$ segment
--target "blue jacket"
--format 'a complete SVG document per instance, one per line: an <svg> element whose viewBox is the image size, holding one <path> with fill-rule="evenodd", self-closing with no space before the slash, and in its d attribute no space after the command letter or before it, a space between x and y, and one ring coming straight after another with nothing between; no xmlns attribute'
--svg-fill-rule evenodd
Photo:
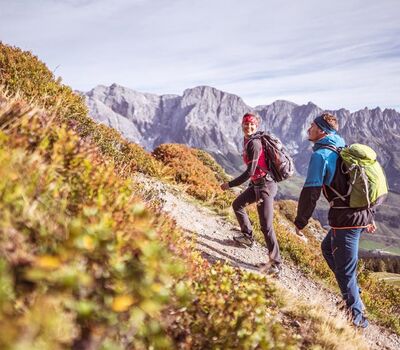
<svg viewBox="0 0 400 350"><path fill-rule="evenodd" d="M316 142L313 147L313 153L310 160L307 176L304 187L320 187L324 185L330 186L334 177L336 170L336 164L339 156L337 152L331 150L323 147L332 146L336 148L343 147L345 146L345 142L342 137L335 133L336 134L330 134Z"/></svg>
<svg viewBox="0 0 400 350"><path fill-rule="evenodd" d="M297 214L295 221L295 225L300 229L304 228L307 224L315 208L322 189L325 197L330 204L337 196L331 188L342 194L348 193L348 178L341 170L341 166L342 162L338 152L326 147L331 147L335 148L345 147L345 142L342 137L336 133L332 133L316 142L313 147L313 153L310 160L306 180L300 195ZM348 198L339 204L346 209L332 208L329 210L328 219L330 226L335 228L354 227L364 227L370 223L373 219L374 209L359 209L349 208Z"/></svg>

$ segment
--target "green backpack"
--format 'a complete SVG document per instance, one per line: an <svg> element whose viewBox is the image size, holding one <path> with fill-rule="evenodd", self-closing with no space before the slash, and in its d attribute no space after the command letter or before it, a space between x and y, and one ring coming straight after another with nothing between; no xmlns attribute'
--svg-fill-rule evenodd
<svg viewBox="0 0 400 350"><path fill-rule="evenodd" d="M337 150L342 161L341 171L348 176L348 180L349 188L346 194L340 194L332 188L333 192L344 202L349 196L349 208L369 208L373 206L381 204L385 199L388 193L388 187L386 177L382 168L376 159L377 156L374 150L368 146L361 144L353 144L348 147Z"/></svg>

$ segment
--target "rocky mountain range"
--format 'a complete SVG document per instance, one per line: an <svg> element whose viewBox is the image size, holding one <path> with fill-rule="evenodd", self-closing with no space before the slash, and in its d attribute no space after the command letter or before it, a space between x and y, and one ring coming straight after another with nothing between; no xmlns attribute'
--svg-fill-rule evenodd
<svg viewBox="0 0 400 350"><path fill-rule="evenodd" d="M201 86L185 90L182 95L158 95L139 92L114 84L108 87L100 85L85 93L81 93L86 99L92 118L117 129L129 140L137 143L151 151L161 143L181 143L206 150L212 154L228 173L237 174L243 169L240 154L242 150L242 134L240 124L242 115L246 112L257 112L262 118L261 129L268 130L280 137L293 155L298 173L304 177L312 147L307 139L307 130L313 119L324 110L310 102L303 106L287 101L279 100L269 105L250 107L238 96L207 86ZM340 131L348 144L357 142L367 144L375 149L388 177L390 188L400 193L400 113L392 109L382 110L378 107L372 110L366 108L353 113L343 108L332 112L339 118Z"/></svg>

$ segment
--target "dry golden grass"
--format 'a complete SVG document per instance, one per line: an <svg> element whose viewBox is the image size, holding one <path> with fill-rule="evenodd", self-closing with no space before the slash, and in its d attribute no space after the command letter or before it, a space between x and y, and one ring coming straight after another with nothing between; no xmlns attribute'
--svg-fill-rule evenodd
<svg viewBox="0 0 400 350"><path fill-rule="evenodd" d="M282 296L284 306L281 311L289 320L287 323L289 327L296 329L303 345L307 349L345 350L365 350L370 349L360 333L353 328L349 326L349 322L344 313L338 312L334 315L329 314L325 306L327 302L323 294L314 295L312 300L302 301L298 295L289 294L286 290L282 289L278 291Z"/></svg>

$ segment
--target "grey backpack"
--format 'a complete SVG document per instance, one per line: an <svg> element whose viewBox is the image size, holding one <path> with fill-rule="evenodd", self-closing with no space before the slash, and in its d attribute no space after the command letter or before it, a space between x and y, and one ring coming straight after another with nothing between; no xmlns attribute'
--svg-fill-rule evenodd
<svg viewBox="0 0 400 350"><path fill-rule="evenodd" d="M266 164L268 165L268 173L274 181L279 182L285 180L293 175L295 169L293 160L289 153L284 146L280 139L274 135L269 133L261 132L257 132L251 139L260 139L262 143L263 148L266 160Z"/></svg>

